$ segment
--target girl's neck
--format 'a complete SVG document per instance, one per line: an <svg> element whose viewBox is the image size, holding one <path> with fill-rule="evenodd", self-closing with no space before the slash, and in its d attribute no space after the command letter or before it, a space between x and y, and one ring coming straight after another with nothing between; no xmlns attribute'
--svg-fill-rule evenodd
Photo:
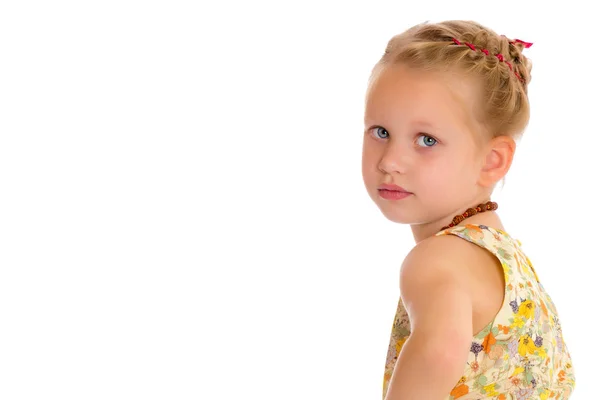
<svg viewBox="0 0 600 400"><path fill-rule="evenodd" d="M504 227L498 215L495 211L488 211L476 214L465 219L455 226L463 226L471 224L478 225L484 225L505 231ZM452 220L453 216L442 221L436 221L425 224L411 225L413 236L417 244L421 241L434 235L440 231L442 227L448 225L451 220Z"/></svg>

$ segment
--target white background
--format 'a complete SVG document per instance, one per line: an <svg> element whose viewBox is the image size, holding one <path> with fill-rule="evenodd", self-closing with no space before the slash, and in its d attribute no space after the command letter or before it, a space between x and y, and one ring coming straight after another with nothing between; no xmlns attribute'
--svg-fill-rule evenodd
<svg viewBox="0 0 600 400"><path fill-rule="evenodd" d="M530 91L532 118L504 187L494 195L507 230L521 241L561 313L564 334L576 367L578 385L572 400L597 398L598 270L600 266L597 205L599 56L596 12L581 0L556 5L528 2L275 1L199 2L166 1L4 2L0 12L0 399L380 399L389 336L398 297L398 267L413 244L409 227L389 223L370 201L362 185L360 169L364 91L369 73L391 36L419 22L472 18L507 36L535 43L526 53L535 63Z"/></svg>

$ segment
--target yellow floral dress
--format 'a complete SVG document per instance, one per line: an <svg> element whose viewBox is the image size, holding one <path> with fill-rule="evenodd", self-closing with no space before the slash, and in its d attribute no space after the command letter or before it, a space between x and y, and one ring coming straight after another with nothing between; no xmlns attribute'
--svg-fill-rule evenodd
<svg viewBox="0 0 600 400"><path fill-rule="evenodd" d="M564 341L556 307L540 282L530 261L521 248L521 243L500 230L482 225L469 224L440 231L436 235L455 235L478 245L492 252L500 261L504 270L505 294L503 305L493 321L473 338L468 360L463 375L445 400L474 400L478 399L511 400L541 399L564 400L569 398L575 386L575 378L570 354ZM385 398L394 367L403 345L410 334L410 324L408 315L400 298L393 325L385 367L383 386L383 400Z"/></svg>

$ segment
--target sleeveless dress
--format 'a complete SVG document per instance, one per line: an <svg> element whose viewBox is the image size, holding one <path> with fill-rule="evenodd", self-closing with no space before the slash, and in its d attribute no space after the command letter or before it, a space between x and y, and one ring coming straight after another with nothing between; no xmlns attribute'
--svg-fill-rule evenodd
<svg viewBox="0 0 600 400"><path fill-rule="evenodd" d="M445 399L475 400L480 399L505 400L547 399L554 400L567 400L575 388L575 377L570 354L564 341L556 308L552 300L543 287L530 261L521 248L521 242L510 237L506 232L483 225L468 224L440 231L435 235L455 235L488 250L499 259L504 270L505 286L505 297L501 308L491 323L473 337L468 360L463 375ZM383 389L383 400L385 398L395 364L404 343L410 334L410 324L408 315L400 298L393 324L384 372Z"/></svg>

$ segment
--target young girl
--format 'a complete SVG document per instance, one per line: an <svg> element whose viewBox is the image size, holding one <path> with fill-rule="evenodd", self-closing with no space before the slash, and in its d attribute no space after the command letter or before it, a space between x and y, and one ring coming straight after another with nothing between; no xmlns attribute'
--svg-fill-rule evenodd
<svg viewBox="0 0 600 400"><path fill-rule="evenodd" d="M373 70L366 96L363 177L368 194L389 220L410 225L416 244L402 264L400 274L400 299L392 330L383 383L383 398L387 400L496 399L568 399L576 385L570 354L564 341L556 308L540 281L520 242L509 236L495 210L499 206L490 200L494 187L509 171L515 150L515 141L524 131L529 119L527 85L530 79L531 64L521 52L532 44L500 35L477 23L465 21L447 21L443 23L418 25L390 39L384 54Z"/></svg>

